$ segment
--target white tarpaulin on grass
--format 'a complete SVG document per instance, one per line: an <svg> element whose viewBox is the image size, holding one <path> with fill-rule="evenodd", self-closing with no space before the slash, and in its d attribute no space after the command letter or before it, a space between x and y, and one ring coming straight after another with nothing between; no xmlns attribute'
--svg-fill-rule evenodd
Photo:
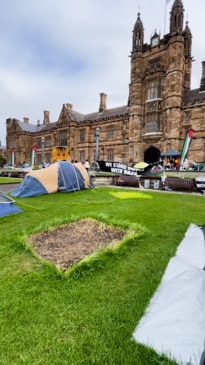
<svg viewBox="0 0 205 365"><path fill-rule="evenodd" d="M159 354L165 354L170 358L176 360L179 364L204 365L205 363L202 359L202 354L205 348L205 251L204 228L191 224L188 229L174 256L170 261L163 276L162 280L149 305L145 313L133 334L135 340L140 343L152 348Z"/></svg>

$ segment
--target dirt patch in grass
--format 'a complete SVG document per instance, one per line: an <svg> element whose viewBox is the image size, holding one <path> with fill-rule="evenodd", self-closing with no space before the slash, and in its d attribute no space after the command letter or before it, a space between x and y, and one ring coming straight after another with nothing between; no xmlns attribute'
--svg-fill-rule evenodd
<svg viewBox="0 0 205 365"><path fill-rule="evenodd" d="M30 236L29 239L38 255L42 257L43 259L51 261L59 268L65 270L73 266L73 264L78 262L98 249L106 247L109 243L116 244L124 237L126 231L105 225L92 220L85 219L67 225L38 234Z"/></svg>

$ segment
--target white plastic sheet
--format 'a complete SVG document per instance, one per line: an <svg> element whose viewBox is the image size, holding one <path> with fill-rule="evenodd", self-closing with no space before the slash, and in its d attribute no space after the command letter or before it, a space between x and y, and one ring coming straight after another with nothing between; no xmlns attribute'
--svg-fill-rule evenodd
<svg viewBox="0 0 205 365"><path fill-rule="evenodd" d="M161 282L148 307L145 314L140 321L133 335L136 341L152 348L159 354L165 353L169 358L174 359L180 364L186 364L199 365L202 354L204 350L205 336L205 252L204 235L201 228L191 223L188 229L174 256L170 261L167 267Z"/></svg>

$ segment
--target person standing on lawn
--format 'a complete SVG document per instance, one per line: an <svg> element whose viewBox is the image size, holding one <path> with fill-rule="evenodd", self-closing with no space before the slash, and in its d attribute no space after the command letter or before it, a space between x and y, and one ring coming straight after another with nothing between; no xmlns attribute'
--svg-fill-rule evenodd
<svg viewBox="0 0 205 365"><path fill-rule="evenodd" d="M90 165L88 160L86 158L84 165L85 169L86 167L87 173L89 171Z"/></svg>

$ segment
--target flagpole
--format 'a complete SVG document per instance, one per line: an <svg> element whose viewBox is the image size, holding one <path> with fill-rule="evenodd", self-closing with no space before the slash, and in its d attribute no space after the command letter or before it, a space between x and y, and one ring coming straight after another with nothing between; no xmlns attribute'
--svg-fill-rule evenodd
<svg viewBox="0 0 205 365"><path fill-rule="evenodd" d="M165 9L164 22L164 35L166 32L166 10L168 3L169 5L170 0L165 0Z"/></svg>
<svg viewBox="0 0 205 365"><path fill-rule="evenodd" d="M166 13L167 1L165 1L165 8L164 21L164 34L165 36L166 28Z"/></svg>

